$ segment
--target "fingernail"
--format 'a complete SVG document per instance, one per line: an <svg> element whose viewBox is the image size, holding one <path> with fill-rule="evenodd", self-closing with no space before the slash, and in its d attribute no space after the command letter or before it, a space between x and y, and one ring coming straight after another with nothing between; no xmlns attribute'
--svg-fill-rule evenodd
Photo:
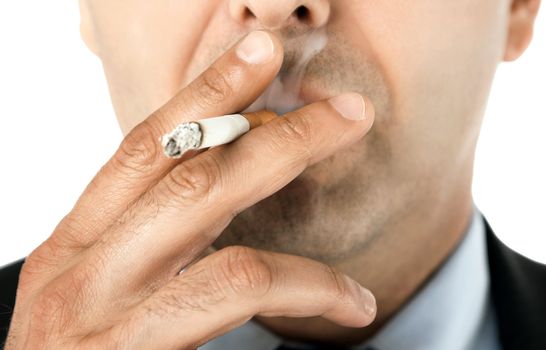
<svg viewBox="0 0 546 350"><path fill-rule="evenodd" d="M329 103L344 117L351 120L363 120L365 116L365 103L363 98L360 94L351 92L352 93L346 93L329 99Z"/></svg>
<svg viewBox="0 0 546 350"><path fill-rule="evenodd" d="M361 294L363 301L363 308L365 312L368 316L374 316L376 312L376 303L374 295L367 289L363 287L360 287Z"/></svg>
<svg viewBox="0 0 546 350"><path fill-rule="evenodd" d="M251 64L261 64L267 61L273 56L274 48L273 42L269 34L263 31L254 31L247 35L245 39L241 42L236 50L236 54L243 60Z"/></svg>

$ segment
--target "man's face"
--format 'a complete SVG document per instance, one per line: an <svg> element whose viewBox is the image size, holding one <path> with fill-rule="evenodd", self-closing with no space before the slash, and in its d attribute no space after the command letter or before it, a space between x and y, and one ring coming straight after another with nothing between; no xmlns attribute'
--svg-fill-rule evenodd
<svg viewBox="0 0 546 350"><path fill-rule="evenodd" d="M308 62L301 83L304 101L309 102L335 95L344 91L357 91L370 97L376 109L376 119L370 133L358 143L310 168L281 191L239 214L215 243L215 247L237 244L304 255L328 262L339 260L370 246L371 238L396 231L398 224L437 214L442 210L458 207L469 195L474 149L489 89L497 64L503 57L510 2L506 0L467 0L449 1L427 0L391 0L387 1L339 0L288 1L252 0L82 0L82 33L88 44L102 59L116 113L124 134L154 111L190 82L230 46L252 29L269 28L286 42L283 74L290 74L311 32L327 37L325 47ZM272 101L270 107L274 109L283 101Z"/></svg>

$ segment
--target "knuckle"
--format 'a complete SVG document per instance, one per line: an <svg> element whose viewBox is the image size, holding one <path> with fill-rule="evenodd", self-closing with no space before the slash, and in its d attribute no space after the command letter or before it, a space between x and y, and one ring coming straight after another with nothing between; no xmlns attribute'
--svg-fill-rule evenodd
<svg viewBox="0 0 546 350"><path fill-rule="evenodd" d="M44 289L36 298L30 309L29 319L35 334L50 335L61 333L63 326L67 324L67 307L71 301L67 299L66 293L62 289L55 285L51 285L44 288Z"/></svg>
<svg viewBox="0 0 546 350"><path fill-rule="evenodd" d="M166 176L163 187L166 193L164 194L170 198L176 198L193 203L200 203L205 204L209 202L219 186L220 181L221 165L214 157L203 154L203 156L196 162L187 162L181 163Z"/></svg>
<svg viewBox="0 0 546 350"><path fill-rule="evenodd" d="M88 236L95 228L93 223L86 222L86 215L90 215L88 211L73 210L62 218L55 230L48 240L50 244L50 248L51 258L66 254L66 256L70 252L85 248L88 240Z"/></svg>
<svg viewBox="0 0 546 350"><path fill-rule="evenodd" d="M31 293L36 287L37 281L40 277L45 265L46 265L44 255L36 250L35 250L26 258L22 266L21 270L19 274L18 287L18 292L21 298L25 299L27 295Z"/></svg>
<svg viewBox="0 0 546 350"><path fill-rule="evenodd" d="M332 294L335 300L342 300L346 297L347 289L345 282L345 278L343 274L332 267L326 264L326 271L330 281L330 286L329 290Z"/></svg>
<svg viewBox="0 0 546 350"><path fill-rule="evenodd" d="M214 67L209 67L196 81L196 86L193 92L195 92L197 98L196 101L206 104L214 104L225 101L228 97L232 95L234 90L228 74L223 73Z"/></svg>
<svg viewBox="0 0 546 350"><path fill-rule="evenodd" d="M50 238L43 242L28 255L24 260L19 276L18 289L18 293L25 294L38 288L45 279L47 274L56 267L59 257L62 257L62 248L53 234Z"/></svg>
<svg viewBox="0 0 546 350"><path fill-rule="evenodd" d="M312 154L311 150L312 142L314 136L313 127L309 122L309 118L304 115L299 115L294 118L288 117L281 120L277 125L276 132L279 140L286 146L287 144L292 148L297 150L299 156L302 156L306 159L310 159Z"/></svg>
<svg viewBox="0 0 546 350"><path fill-rule="evenodd" d="M53 282L45 286L36 298L31 308L30 314L33 324L46 326L48 332L56 332L63 334L77 326L80 319L86 316L84 311L85 307L89 302L91 297L91 286L95 275L100 267L87 267L77 267L70 272L61 276Z"/></svg>
<svg viewBox="0 0 546 350"><path fill-rule="evenodd" d="M207 303L203 294L208 292L206 289L202 290L196 290L194 285L190 285L188 282L184 281L177 284L166 286L155 302L153 306L148 308L147 311L149 314L153 314L161 318L167 316L171 316L175 317L182 312L192 312L207 311Z"/></svg>
<svg viewBox="0 0 546 350"><path fill-rule="evenodd" d="M40 273L54 265L54 257L56 249L55 241L50 237L36 248L25 258L24 263L21 270L20 276L20 280L28 275L31 279Z"/></svg>
<svg viewBox="0 0 546 350"><path fill-rule="evenodd" d="M144 305L145 318L151 315L161 318L172 316L176 317L187 312L206 311L210 309L221 302L225 299L225 294L220 290L215 287L213 281L208 277L206 268L200 269L192 269L186 272L182 278L179 277L174 279L168 284L164 286L153 301Z"/></svg>
<svg viewBox="0 0 546 350"><path fill-rule="evenodd" d="M132 130L125 137L113 158L113 165L117 170L129 175L135 172L140 173L144 172L152 166L158 158L159 152L159 147L158 134L156 130L148 120L145 120Z"/></svg>
<svg viewBox="0 0 546 350"><path fill-rule="evenodd" d="M213 279L220 289L238 294L242 294L254 296L262 296L269 292L273 284L273 279L275 274L273 266L266 262L261 254L257 250L243 246L230 246L221 250L221 258L219 263L219 267L213 270Z"/></svg>

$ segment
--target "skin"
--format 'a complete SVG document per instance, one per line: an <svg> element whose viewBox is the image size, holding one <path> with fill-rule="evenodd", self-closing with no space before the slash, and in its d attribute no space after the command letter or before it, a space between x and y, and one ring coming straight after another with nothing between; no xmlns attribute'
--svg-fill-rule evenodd
<svg viewBox="0 0 546 350"><path fill-rule="evenodd" d="M360 343L379 329L411 297L457 245L468 226L472 209L471 186L474 151L489 90L498 63L519 58L530 42L540 0L498 0L443 2L424 0L408 1L219 1L80 0L82 36L89 48L102 60L117 117L125 137L117 152L98 174L50 238L32 253L23 268L8 348L76 346L160 347L193 348L253 318L277 334L293 339L348 344ZM252 131L231 144L192 154L178 162L163 159L154 140L182 121L244 110L263 92L279 71L291 71L290 58L302 48L293 38L316 28L326 28L328 44L308 65L301 87L313 90L306 98L307 106ZM262 64L244 64L231 47L252 29L267 29L274 46L274 56ZM366 97L365 120L344 120L328 101L316 102L351 90ZM194 262L181 276L175 274L190 262ZM360 292L354 280L367 288Z"/></svg>

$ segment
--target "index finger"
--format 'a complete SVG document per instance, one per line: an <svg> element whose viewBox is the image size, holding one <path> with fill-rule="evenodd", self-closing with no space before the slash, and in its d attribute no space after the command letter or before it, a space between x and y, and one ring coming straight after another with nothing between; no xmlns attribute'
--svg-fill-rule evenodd
<svg viewBox="0 0 546 350"><path fill-rule="evenodd" d="M77 250L84 248L94 242L99 234L112 223L129 205L167 173L178 163L197 153L189 152L184 158L176 160L165 158L158 142L158 138L181 122L240 111L252 103L274 78L282 64L283 50L281 43L275 36L265 31L254 31L229 50L189 85L163 106L138 125L126 136L113 156L101 169L84 191L71 212L63 220L67 230L59 230L63 243L67 243ZM72 231L77 231L78 237L71 236Z"/></svg>
<svg viewBox="0 0 546 350"><path fill-rule="evenodd" d="M117 300L132 291L144 288L153 280L155 284L160 285L193 260L200 253L214 242L236 214L276 192L298 176L308 167L351 145L358 146L357 142L370 130L374 119L373 103L356 93L348 93L323 101L313 103L250 131L232 143L213 148L193 158L179 164L123 214L86 253L74 268L70 275L86 275L85 283L96 298L92 300L94 308L111 307L112 300ZM96 271L91 275L87 273L89 266L101 266L100 271ZM108 281L109 291L105 292L100 281ZM122 270L123 278L117 278Z"/></svg>

